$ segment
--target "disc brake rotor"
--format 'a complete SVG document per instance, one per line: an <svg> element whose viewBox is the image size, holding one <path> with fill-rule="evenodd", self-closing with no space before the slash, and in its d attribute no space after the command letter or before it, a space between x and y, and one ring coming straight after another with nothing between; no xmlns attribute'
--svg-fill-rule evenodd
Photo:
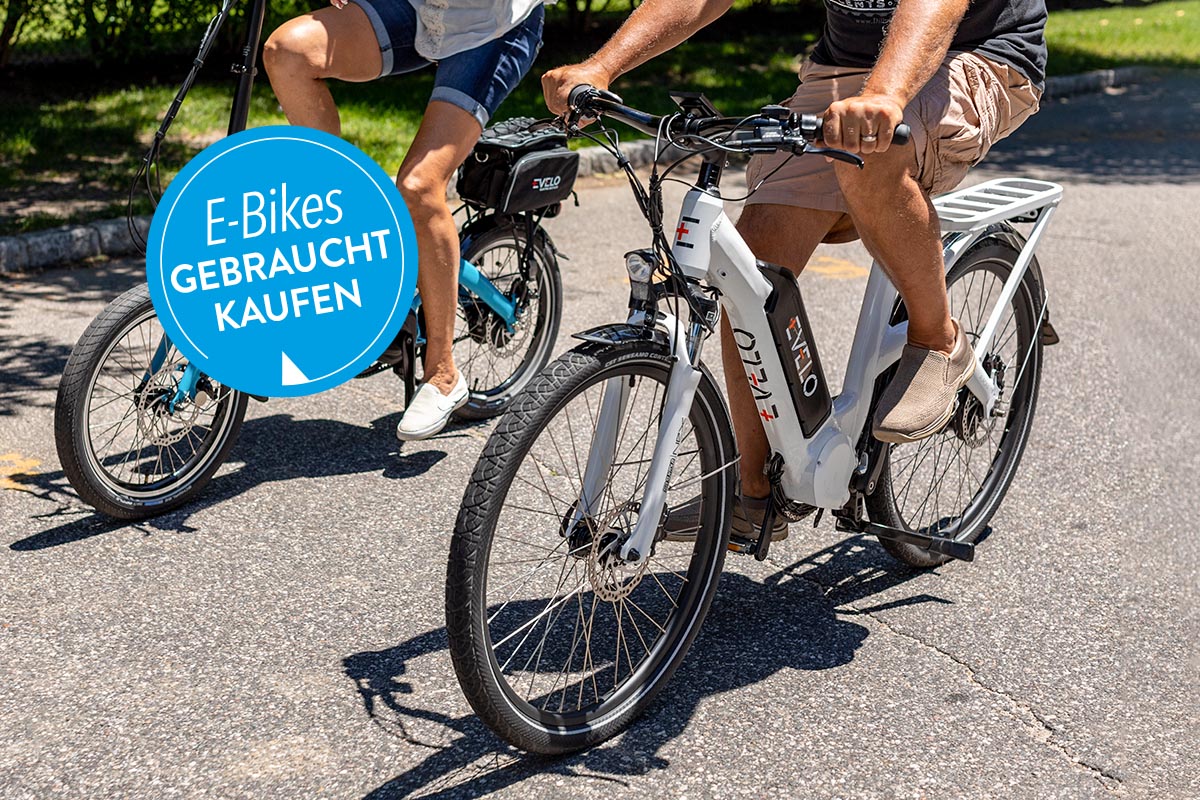
<svg viewBox="0 0 1200 800"><path fill-rule="evenodd" d="M628 503L612 512L599 529L601 533L592 537L591 549L587 562L587 575L597 597L608 602L616 602L629 596L639 584L644 576L649 559L642 560L639 564L631 564L621 559L620 550L631 534L637 518L635 509Z"/></svg>
<svg viewBox="0 0 1200 800"><path fill-rule="evenodd" d="M137 401L137 422L139 432L144 436L147 443L156 446L165 446L173 444L185 438L192 429L200 412L200 404L186 397L171 411L170 404L178 388L177 370L175 366L167 366L155 373L139 393Z"/></svg>

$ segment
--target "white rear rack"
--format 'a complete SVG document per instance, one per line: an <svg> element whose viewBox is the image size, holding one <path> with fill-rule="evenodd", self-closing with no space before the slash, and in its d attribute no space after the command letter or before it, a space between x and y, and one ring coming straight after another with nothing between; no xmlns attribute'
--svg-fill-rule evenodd
<svg viewBox="0 0 1200 800"><path fill-rule="evenodd" d="M1044 207L1058 205L1064 189L1058 184L1039 180L1016 178L1000 178L936 197L933 201L944 231L963 231L974 230L1007 220L1035 221Z"/></svg>

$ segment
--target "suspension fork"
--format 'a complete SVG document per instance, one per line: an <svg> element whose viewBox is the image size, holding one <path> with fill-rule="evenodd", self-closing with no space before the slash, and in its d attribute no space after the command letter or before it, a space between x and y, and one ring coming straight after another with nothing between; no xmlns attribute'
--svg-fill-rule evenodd
<svg viewBox="0 0 1200 800"><path fill-rule="evenodd" d="M678 442L702 375L699 365L701 348L707 332L700 323L692 322L685 336L682 324L672 315L662 315L674 358L661 415L661 422L646 480L635 529L620 551L621 558L631 563L639 563L648 557L662 518L666 492L675 464ZM596 430L591 447L572 526L597 508L612 468L620 426L628 411L629 385L621 378L613 378L606 383Z"/></svg>
<svg viewBox="0 0 1200 800"><path fill-rule="evenodd" d="M610 472L617 444L621 423L626 414L630 387L624 378L612 378L605 383L598 420L589 454L579 500L574 514L573 525L585 518L591 518L600 503L606 480Z"/></svg>
<svg viewBox="0 0 1200 800"><path fill-rule="evenodd" d="M691 322L687 336L680 335L682 326L675 318L669 318L672 350L675 357L668 383L667 394L661 414L660 427L649 470L634 532L621 547L620 556L628 563L640 563L648 558L662 520L667 490L675 465L677 451L684 424L688 417L702 373L699 367L701 348L706 332L698 322Z"/></svg>

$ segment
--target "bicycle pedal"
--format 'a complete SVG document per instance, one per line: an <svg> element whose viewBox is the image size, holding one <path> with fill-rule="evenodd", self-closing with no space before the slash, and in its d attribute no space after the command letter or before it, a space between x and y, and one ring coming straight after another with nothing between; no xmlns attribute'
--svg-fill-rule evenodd
<svg viewBox="0 0 1200 800"><path fill-rule="evenodd" d="M757 542L732 535L731 534L727 547L730 552L742 555L751 555L755 552Z"/></svg>

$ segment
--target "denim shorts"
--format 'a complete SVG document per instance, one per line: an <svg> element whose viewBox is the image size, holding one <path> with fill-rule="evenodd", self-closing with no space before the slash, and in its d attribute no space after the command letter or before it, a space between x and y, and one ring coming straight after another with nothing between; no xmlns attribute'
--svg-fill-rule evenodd
<svg viewBox="0 0 1200 800"><path fill-rule="evenodd" d="M541 46L545 7L538 3L526 19L502 36L475 48L432 62L417 53L414 45L417 21L416 12L408 0L351 0L361 7L371 21L379 43L383 62L381 77L415 71L432 65L436 66L435 83L430 99L448 102L470 113L485 127L496 109L528 72Z"/></svg>

